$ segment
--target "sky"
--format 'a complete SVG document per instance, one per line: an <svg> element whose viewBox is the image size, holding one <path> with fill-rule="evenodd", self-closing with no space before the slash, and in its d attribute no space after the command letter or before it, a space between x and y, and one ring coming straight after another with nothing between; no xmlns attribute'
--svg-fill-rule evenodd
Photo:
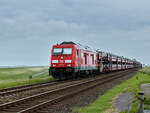
<svg viewBox="0 0 150 113"><path fill-rule="evenodd" d="M49 66L50 55L51 49L53 44L60 43L63 41L73 41L79 43L83 45L87 45L95 49L99 49L103 51L110 52L122 56L129 58L134 58L141 62L145 64L150 64L150 23L150 6L149 8L150 0L124 0L126 1L118 0L43 0L0 0L0 66L9 66L30 65L34 66L44 65Z"/></svg>

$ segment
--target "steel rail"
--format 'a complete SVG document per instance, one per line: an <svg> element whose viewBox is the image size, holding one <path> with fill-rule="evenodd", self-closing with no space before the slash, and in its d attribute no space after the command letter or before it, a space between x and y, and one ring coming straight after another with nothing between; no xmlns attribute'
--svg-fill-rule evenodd
<svg viewBox="0 0 150 113"><path fill-rule="evenodd" d="M22 88L25 88L38 85L50 83L57 82L59 80L55 80L53 81L45 82L32 84L26 85L24 85L12 87L1 89L0 88L0 93L9 91Z"/></svg>
<svg viewBox="0 0 150 113"><path fill-rule="evenodd" d="M0 96L7 96L12 94L16 94L17 93L26 91L39 88L50 86L56 85L62 83L63 83L63 81L59 82L58 81L54 81L52 82L48 82L39 84L24 86L26 87L20 87L22 88L18 87L16 88L12 90L12 89L4 92L0 92Z"/></svg>
<svg viewBox="0 0 150 113"><path fill-rule="evenodd" d="M74 82L79 81L84 79L77 79L75 80L68 80L60 81L58 80L50 82L41 83L29 85L27 85L15 87L5 89L1 92L0 93L0 97L8 96L9 95L13 95L21 92L30 91L36 89L42 88L46 87L44 88L51 86L60 85L58 84L62 85L60 84L71 82L71 81Z"/></svg>

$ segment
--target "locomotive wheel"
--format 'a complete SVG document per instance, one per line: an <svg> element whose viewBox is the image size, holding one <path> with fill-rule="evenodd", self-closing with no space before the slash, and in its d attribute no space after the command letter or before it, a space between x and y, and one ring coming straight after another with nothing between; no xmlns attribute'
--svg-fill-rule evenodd
<svg viewBox="0 0 150 113"><path fill-rule="evenodd" d="M60 78L59 79L63 81L64 80L66 80L66 77L64 75L60 75Z"/></svg>
<svg viewBox="0 0 150 113"><path fill-rule="evenodd" d="M72 80L77 79L80 77L79 72L75 73L72 73L71 79L74 79Z"/></svg>
<svg viewBox="0 0 150 113"><path fill-rule="evenodd" d="M77 71L77 75L76 78L80 78L81 74L80 70L78 73Z"/></svg>
<svg viewBox="0 0 150 113"><path fill-rule="evenodd" d="M81 76L84 78L88 77L88 71L84 71L84 72Z"/></svg>
<svg viewBox="0 0 150 113"><path fill-rule="evenodd" d="M71 78L72 80L76 79L76 74L74 73L71 74Z"/></svg>

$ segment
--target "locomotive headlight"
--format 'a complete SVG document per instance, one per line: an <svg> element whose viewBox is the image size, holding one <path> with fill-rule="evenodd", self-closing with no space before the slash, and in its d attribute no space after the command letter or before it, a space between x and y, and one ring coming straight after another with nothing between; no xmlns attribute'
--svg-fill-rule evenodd
<svg viewBox="0 0 150 113"><path fill-rule="evenodd" d="M56 67L56 64L53 64L53 67Z"/></svg>
<svg viewBox="0 0 150 113"><path fill-rule="evenodd" d="M52 60L52 63L58 63L58 60Z"/></svg>
<svg viewBox="0 0 150 113"><path fill-rule="evenodd" d="M65 60L65 63L71 63L73 61L69 60Z"/></svg>
<svg viewBox="0 0 150 113"><path fill-rule="evenodd" d="M67 64L68 67L72 66L70 65L72 64Z"/></svg>

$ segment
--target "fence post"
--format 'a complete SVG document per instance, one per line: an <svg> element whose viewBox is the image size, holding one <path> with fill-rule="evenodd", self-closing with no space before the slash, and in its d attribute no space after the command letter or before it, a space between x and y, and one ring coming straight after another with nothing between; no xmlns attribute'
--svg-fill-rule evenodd
<svg viewBox="0 0 150 113"><path fill-rule="evenodd" d="M144 92L139 92L138 95L138 113L144 113Z"/></svg>

